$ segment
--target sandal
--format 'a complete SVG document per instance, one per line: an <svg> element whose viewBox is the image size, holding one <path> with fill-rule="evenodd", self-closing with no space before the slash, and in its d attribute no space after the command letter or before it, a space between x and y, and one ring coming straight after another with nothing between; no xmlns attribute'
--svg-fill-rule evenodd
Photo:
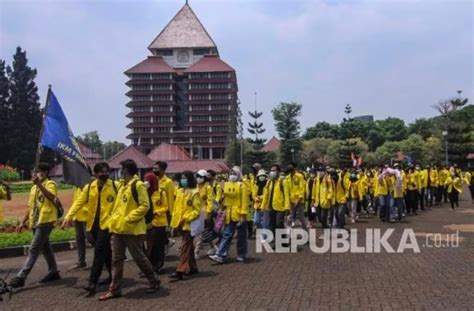
<svg viewBox="0 0 474 311"><path fill-rule="evenodd" d="M104 301L117 298L121 297L121 294L114 294L111 292L107 292L107 293L99 297L99 301Z"/></svg>

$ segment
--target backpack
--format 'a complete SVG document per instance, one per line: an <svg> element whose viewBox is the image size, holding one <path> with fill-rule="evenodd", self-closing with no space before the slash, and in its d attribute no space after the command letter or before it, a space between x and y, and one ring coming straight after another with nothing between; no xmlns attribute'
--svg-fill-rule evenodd
<svg viewBox="0 0 474 311"><path fill-rule="evenodd" d="M149 208L145 216L145 220L146 224L148 224L152 222L153 218L153 203L151 199L151 196L148 195L149 203ZM135 202L139 205L138 194L136 185L138 180L136 180L131 184L131 188L132 196Z"/></svg>
<svg viewBox="0 0 474 311"><path fill-rule="evenodd" d="M53 203L56 208L57 214L57 218L59 219L63 217L64 213L64 208L61 202L57 196L53 201Z"/></svg>

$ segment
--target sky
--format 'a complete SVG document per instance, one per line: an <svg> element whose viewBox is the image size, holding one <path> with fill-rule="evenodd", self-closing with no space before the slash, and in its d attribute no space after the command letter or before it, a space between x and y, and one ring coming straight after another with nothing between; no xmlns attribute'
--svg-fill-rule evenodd
<svg viewBox="0 0 474 311"><path fill-rule="evenodd" d="M311 0L189 0L190 5L218 46L221 58L236 69L239 87L239 96L245 124L249 121L248 111L253 109L257 92L257 109L262 111L267 139L276 134L270 110L281 102L296 102L304 105L300 122L303 129L321 121L339 123L344 116L344 107L350 103L354 115L372 114L377 119L399 117L409 123L418 118L437 115L432 106L440 101L457 95L457 90L463 90L464 97L474 98L473 76L473 0L406 0L402 1L380 0L363 1ZM97 129L103 140L116 140L127 143L127 92L125 71L150 55L147 46L184 4L184 0L165 1L161 0L64 0L46 1L0 0L0 58L10 64L17 45L26 50L30 65L38 70L37 82L43 106L48 84L52 84L53 90L62 106L76 135Z"/></svg>

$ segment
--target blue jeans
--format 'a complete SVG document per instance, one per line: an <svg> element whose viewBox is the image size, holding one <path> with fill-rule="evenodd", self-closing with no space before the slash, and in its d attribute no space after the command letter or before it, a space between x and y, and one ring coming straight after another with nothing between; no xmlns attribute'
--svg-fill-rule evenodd
<svg viewBox="0 0 474 311"><path fill-rule="evenodd" d="M397 198L395 199L394 200L395 205L397 212L397 219L400 221L402 218L402 214L404 213L405 203L403 198Z"/></svg>
<svg viewBox="0 0 474 311"><path fill-rule="evenodd" d="M269 211L259 210L255 210L254 219L254 223L257 229L268 229L269 227ZM267 237L264 233L261 238L266 239Z"/></svg>
<svg viewBox="0 0 474 311"><path fill-rule="evenodd" d="M238 226L239 222L231 222L225 225L221 241L218 248L217 255L223 258L227 257L228 253L235 231L237 231L237 256L239 257L246 258L248 253L247 236L248 231L247 230L247 223L242 223Z"/></svg>
<svg viewBox="0 0 474 311"><path fill-rule="evenodd" d="M385 220L388 221L390 220L390 209L391 209L390 205L391 197L388 195L380 195L379 198L380 218Z"/></svg>

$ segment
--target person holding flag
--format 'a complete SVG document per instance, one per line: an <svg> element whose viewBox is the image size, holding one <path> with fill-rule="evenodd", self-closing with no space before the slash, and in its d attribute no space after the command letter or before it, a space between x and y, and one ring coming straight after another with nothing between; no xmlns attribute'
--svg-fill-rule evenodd
<svg viewBox="0 0 474 311"><path fill-rule="evenodd" d="M58 218L57 208L55 204L57 193L57 183L49 179L50 164L46 163L39 163L35 174L32 179L33 184L28 201L28 210L20 225L16 228L18 233L28 226L33 230L33 238L29 249L28 256L23 266L16 276L10 280L9 284L13 289L25 286L25 281L35 264L40 252L42 252L48 266L48 274L39 283L45 283L61 279L57 266L53 251L49 242L49 237L54 225Z"/></svg>

